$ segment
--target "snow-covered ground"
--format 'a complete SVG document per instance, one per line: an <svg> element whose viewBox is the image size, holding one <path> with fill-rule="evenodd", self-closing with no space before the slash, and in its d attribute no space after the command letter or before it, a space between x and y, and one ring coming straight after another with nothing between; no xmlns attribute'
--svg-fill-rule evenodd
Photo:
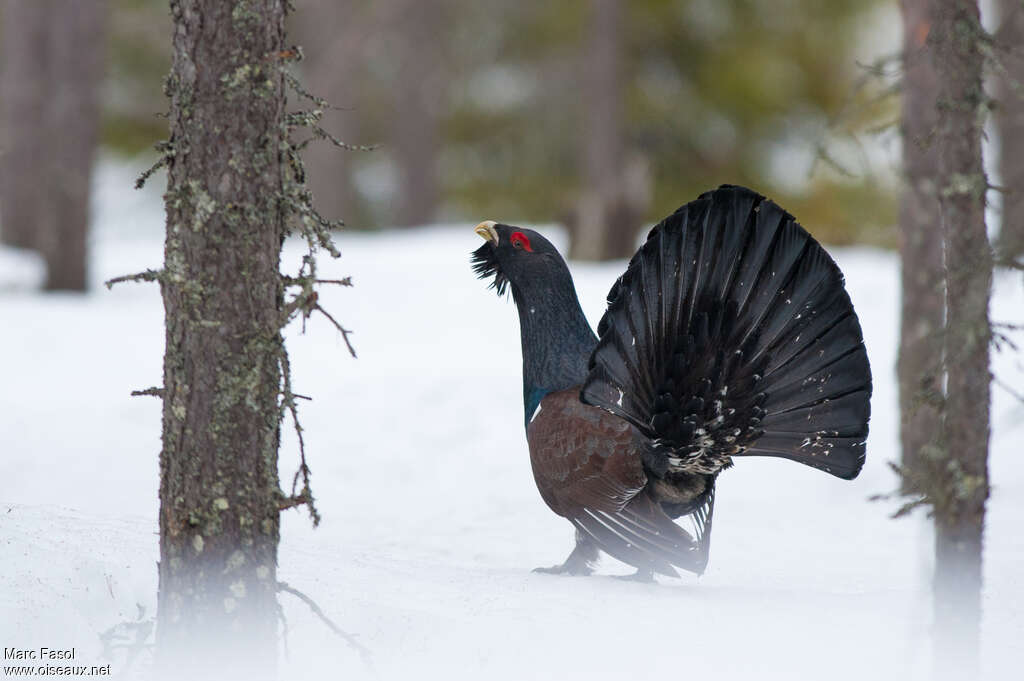
<svg viewBox="0 0 1024 681"><path fill-rule="evenodd" d="M897 261L891 253L862 249L835 250L862 321L875 375L872 429L865 472L852 484L782 460L742 460L720 480L712 559L706 575L643 585L608 578L629 569L606 558L598 576L586 579L531 574L530 568L560 562L571 548L572 528L545 508L532 481L523 432L518 328L513 304L500 300L471 274L467 258L480 240L466 225L339 236L343 259L321 264L323 276L353 275L357 287L323 290L322 304L355 333L359 360L351 360L335 330L321 318L289 333L297 391L315 398L300 405L323 523L316 531L300 510L284 514L279 577L316 598L327 613L371 650L380 679L824 679L924 679L929 675L931 532L922 518L889 520L896 503L866 500L896 485L886 463L896 458L897 414L893 375L897 327ZM125 670L124 656L104 659L98 634L121 622L154 615L160 402L128 392L160 383L163 334L161 301L156 285L123 284L108 292L98 284L106 278L160 265L162 220L159 187L133 194L130 173L106 163L100 173L90 295L41 295L24 283L40 276L38 263L12 251L0 251L0 638L3 647L75 647L81 664L113 664L113 673ZM993 394L992 482L985 560L983 663L987 679L1016 679L1024 650L1024 592L1018 576L1024 561L1024 458L1024 407L998 387ZM290 631L282 678L373 678L361 661L294 598L283 596ZM623 264L572 266L586 312L596 323L606 291ZM1020 277L998 276L992 317L1019 323L1024 317L1024 289ZM993 366L1002 380L1020 389L1024 382L1024 358L998 355ZM298 459L294 439L287 431L281 455L282 478L289 479ZM295 266L302 248L289 242L285 262Z"/></svg>

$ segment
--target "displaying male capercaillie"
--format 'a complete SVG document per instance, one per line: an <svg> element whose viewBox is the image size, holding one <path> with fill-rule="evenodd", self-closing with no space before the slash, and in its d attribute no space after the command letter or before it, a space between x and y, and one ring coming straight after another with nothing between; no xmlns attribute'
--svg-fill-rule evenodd
<svg viewBox="0 0 1024 681"><path fill-rule="evenodd" d="M794 460L847 480L856 477L864 464L872 378L859 324L839 269L823 248L780 207L748 189L726 185L684 206L654 227L608 295L608 307L594 334L582 312L568 268L556 249L536 231L486 221L475 229L488 242L473 253L474 270L502 294L510 287L520 316L526 430L534 476L544 502L576 527L576 546L564 564L538 571L589 575L600 550L637 568L636 578L649 580L653 573L676 576L675 567L701 574L707 565L717 476L740 456L771 456ZM692 535L673 521L685 516L691 519Z"/></svg>

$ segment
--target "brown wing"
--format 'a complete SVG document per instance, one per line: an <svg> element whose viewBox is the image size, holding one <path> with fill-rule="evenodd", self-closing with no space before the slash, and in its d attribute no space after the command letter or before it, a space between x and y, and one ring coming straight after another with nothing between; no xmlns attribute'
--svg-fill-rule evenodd
<svg viewBox="0 0 1024 681"><path fill-rule="evenodd" d="M570 518L577 516L584 508L612 513L620 511L645 487L647 480L635 441L635 429L624 420L605 411L580 402L578 389L569 389L549 394L541 400L539 407L527 427L527 436L535 479L543 499L557 514Z"/></svg>
<svg viewBox="0 0 1024 681"><path fill-rule="evenodd" d="M648 479L643 469L637 432L629 423L605 411L580 403L577 390L565 390L545 396L526 429L535 479L541 495L552 510L568 519L600 548L614 557L638 568L649 569L665 575L676 576L673 565L700 574L706 565L713 495L694 515L696 539L671 520L645 490Z"/></svg>

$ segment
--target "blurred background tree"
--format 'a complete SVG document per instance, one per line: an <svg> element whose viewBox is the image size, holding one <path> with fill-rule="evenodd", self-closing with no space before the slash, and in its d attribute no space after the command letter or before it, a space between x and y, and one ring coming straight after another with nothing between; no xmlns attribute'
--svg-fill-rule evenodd
<svg viewBox="0 0 1024 681"><path fill-rule="evenodd" d="M596 238L598 249L572 244L573 255L592 259L631 254L639 226L655 221L706 189L725 182L751 185L790 208L820 237L832 243L864 242L894 246L895 201L890 189L865 176L851 177L815 161L819 148L837 136L863 132L885 115L896 118L896 102L889 100L880 113L855 86L864 73L856 63L857 50L876 26L878 3L849 0L779 2L764 0L569 0L559 3L521 3L504 0L418 2L433 9L427 18L405 7L408 0L356 0L328 27L339 10L320 0L328 11L312 20L327 37L347 31L361 37L344 58L329 55L301 26L295 37L306 48L306 70L326 73L341 131L383 146L372 154L344 158L348 175L337 184L356 188L356 227L491 218L507 221L564 222L580 234L609 214L632 229L627 238ZM433 169L436 203L409 210L417 176ZM407 146L412 139L425 149L418 158ZM346 77L361 84L358 92L346 91Z"/></svg>
<svg viewBox="0 0 1024 681"><path fill-rule="evenodd" d="M998 239L996 243L998 259L1002 261L1020 261L1024 256L1024 165L1024 5L1018 0L996 0L995 8L999 23L994 35L995 57L999 65L995 71L995 99L994 121L998 141L998 172L1003 189L1001 201L1002 208Z"/></svg>
<svg viewBox="0 0 1024 681"><path fill-rule="evenodd" d="M935 174L939 161L939 150L935 138L939 115L938 99L939 79L926 49L931 23L928 0L900 0L903 26L901 134L904 179L899 209L901 270L901 327L897 367L901 420L901 465L907 474L904 478L904 491L913 491L908 476L918 474L925 449L936 448L941 435L943 384L943 332L946 310L942 220Z"/></svg>
<svg viewBox="0 0 1024 681"><path fill-rule="evenodd" d="M863 243L895 246L895 188L861 171L847 136L864 132L884 117L896 118L896 101L874 106L857 86L864 74L855 61L878 38L878 0L568 0L559 3L440 0L298 0L292 39L304 47L303 79L338 108L326 113L324 127L347 142L382 145L373 154L341 153L322 144L306 151L313 191L320 209L358 229L492 218L510 222L558 222L569 226L575 256L592 259L627 255L641 229L707 189L725 182L750 185L792 210L819 238L834 244ZM134 155L165 137L164 100L158 84L170 66L165 36L170 24L165 0L109 0L109 69L103 89L102 145L120 154ZM832 157L858 172L851 176L835 168Z"/></svg>
<svg viewBox="0 0 1024 681"><path fill-rule="evenodd" d="M4 0L3 11L2 67L0 71L0 95L3 129L0 160L0 234L5 244L39 251L46 263L46 290L86 290L87 240L92 170L100 116L100 89L105 63L106 0L79 0L71 4L55 0Z"/></svg>

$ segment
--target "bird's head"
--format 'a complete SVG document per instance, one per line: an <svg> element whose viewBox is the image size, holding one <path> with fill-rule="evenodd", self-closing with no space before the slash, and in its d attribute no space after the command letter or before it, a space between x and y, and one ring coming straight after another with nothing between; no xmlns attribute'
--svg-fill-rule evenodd
<svg viewBox="0 0 1024 681"><path fill-rule="evenodd" d="M564 259L547 239L533 230L485 221L476 226L475 230L486 242L472 254L473 269L481 279L492 279L491 286L500 296L510 289L519 314L523 354L524 412L528 423L543 396L551 392L581 385L587 376L589 358L598 342L580 306L570 272Z"/></svg>
<svg viewBox="0 0 1024 681"><path fill-rule="evenodd" d="M568 275L567 266L555 247L544 237L536 231L489 221L485 221L476 226L474 231L483 238L486 242L472 254L473 269L481 279L494 278L490 285L502 296L510 284L514 294L543 285L563 272Z"/></svg>

